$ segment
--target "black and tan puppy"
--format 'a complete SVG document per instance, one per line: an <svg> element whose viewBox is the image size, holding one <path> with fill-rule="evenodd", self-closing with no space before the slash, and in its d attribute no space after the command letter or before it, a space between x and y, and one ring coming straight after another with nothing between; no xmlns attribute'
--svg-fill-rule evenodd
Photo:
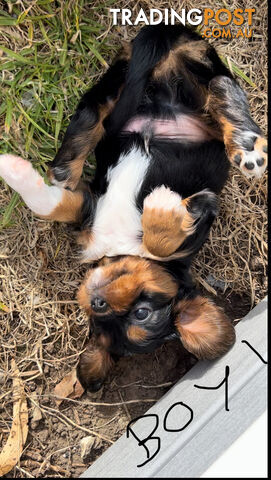
<svg viewBox="0 0 271 480"><path fill-rule="evenodd" d="M114 361L120 356L143 352L150 352L167 340L178 337L186 349L199 358L215 358L225 353L235 341L234 329L222 310L210 300L201 296L196 289L189 272L192 259L205 240L218 210L218 196L227 178L230 162L239 166L244 174L258 176L265 171L267 160L267 147L260 130L251 118L245 94L220 60L215 50L195 33L183 26L160 26L142 28L132 43L125 47L97 85L84 95L70 123L60 149L51 165L49 175L52 185L48 186L32 167L31 163L10 155L0 157L0 174L8 184L20 193L28 206L38 215L51 220L77 223L82 231L80 238L83 260L91 266L79 290L78 300L90 317L91 331L95 335L96 347L90 342L79 360L78 373L83 385L93 390L100 387ZM91 185L81 180L83 166L89 152L95 149L97 164L95 177Z"/></svg>

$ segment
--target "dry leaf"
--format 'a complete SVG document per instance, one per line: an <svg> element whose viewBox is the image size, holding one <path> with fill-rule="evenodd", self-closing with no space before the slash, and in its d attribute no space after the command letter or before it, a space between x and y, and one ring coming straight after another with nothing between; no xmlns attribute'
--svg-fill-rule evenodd
<svg viewBox="0 0 271 480"><path fill-rule="evenodd" d="M54 392L57 396L62 397L64 397L61 399L57 399L55 403L59 406L62 402L64 398L70 398L73 399L80 398L84 392L84 390L80 383L78 379L77 380L76 370L74 369L68 374L64 377L60 383L55 386Z"/></svg>
<svg viewBox="0 0 271 480"><path fill-rule="evenodd" d="M91 436L88 436L81 439L80 442L81 458L83 459L88 456L94 445L95 441L95 437Z"/></svg>
<svg viewBox="0 0 271 480"><path fill-rule="evenodd" d="M0 476L7 474L17 463L21 456L28 432L28 414L27 405L23 382L19 375L19 371L14 360L12 360L11 363L13 374L13 421L10 433L7 441L3 448L2 452L0 454Z"/></svg>
<svg viewBox="0 0 271 480"><path fill-rule="evenodd" d="M76 377L76 381L74 385L74 389L73 393L68 397L72 399L80 398L84 392L84 389L78 379Z"/></svg>

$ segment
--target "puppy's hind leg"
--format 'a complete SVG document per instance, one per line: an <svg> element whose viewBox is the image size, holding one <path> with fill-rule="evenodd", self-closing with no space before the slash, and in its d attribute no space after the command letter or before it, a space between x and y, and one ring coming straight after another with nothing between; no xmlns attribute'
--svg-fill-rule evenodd
<svg viewBox="0 0 271 480"><path fill-rule="evenodd" d="M260 129L251 117L248 103L245 92L241 88L234 80L225 76L217 76L210 81L209 88L209 93L206 105L207 109L219 125L223 134L223 138L230 161L234 164L248 177L260 177L265 171L267 164L267 143Z"/></svg>
<svg viewBox="0 0 271 480"><path fill-rule="evenodd" d="M84 193L80 191L71 192L58 186L50 186L46 184L40 174L35 170L30 162L17 156L6 154L0 155L0 175L10 187L19 193L29 208L37 215L46 219L67 222L75 222L79 220L81 210L84 200Z"/></svg>

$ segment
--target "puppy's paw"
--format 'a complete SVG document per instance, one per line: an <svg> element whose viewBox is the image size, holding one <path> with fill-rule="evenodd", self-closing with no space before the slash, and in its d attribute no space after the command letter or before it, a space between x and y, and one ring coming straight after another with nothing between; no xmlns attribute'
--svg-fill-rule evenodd
<svg viewBox="0 0 271 480"><path fill-rule="evenodd" d="M8 154L0 155L0 175L5 181L5 182L15 190L16 190L20 187L21 183L29 180L29 176L33 168L30 162L19 157L14 155Z"/></svg>
<svg viewBox="0 0 271 480"><path fill-rule="evenodd" d="M238 148L232 152L231 159L233 164L237 165L246 177L255 177L259 178L263 175L266 169L267 163L267 143L265 138L261 136L256 135L251 132L251 135L248 141L246 148Z"/></svg>
<svg viewBox="0 0 271 480"><path fill-rule="evenodd" d="M144 203L144 209L155 210L162 210L165 212L174 210L179 215L183 209L181 205L181 198L178 193L174 192L164 185L160 185L162 186L157 187L145 198Z"/></svg>
<svg viewBox="0 0 271 480"><path fill-rule="evenodd" d="M181 196L163 185L156 188L144 199L144 207L142 216L143 238L143 245L151 254L160 257L166 257L177 249L181 241L180 237L181 233L181 223L187 209L182 205Z"/></svg>
<svg viewBox="0 0 271 480"><path fill-rule="evenodd" d="M63 193L62 190L56 187L49 187L37 170L35 170L30 162L14 155L4 154L6 155L0 155L0 175L10 187L20 194L26 204L35 214L48 217L61 201Z"/></svg>

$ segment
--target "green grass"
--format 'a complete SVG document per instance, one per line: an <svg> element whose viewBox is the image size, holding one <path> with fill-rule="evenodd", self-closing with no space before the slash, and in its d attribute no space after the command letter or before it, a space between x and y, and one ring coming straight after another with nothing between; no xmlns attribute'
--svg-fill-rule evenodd
<svg viewBox="0 0 271 480"><path fill-rule="evenodd" d="M116 50L108 40L108 36L104 35L99 40L95 39L106 31L100 20L102 15L107 15L107 8L114 4L113 0L104 1L102 5L91 8L91 3L83 0L73 0L58 2L51 0L38 0L33 6L33 1L24 1L24 10L14 2L9 2L12 7L12 12L2 6L8 2L0 3L0 63L1 88L0 93L0 153L16 153L30 158L41 173L45 173L47 163L53 159L60 142L61 136L68 124L70 116L74 110L83 92L93 84ZM10 224L13 211L20 201L14 193L8 206L0 213L2 217L2 227Z"/></svg>

